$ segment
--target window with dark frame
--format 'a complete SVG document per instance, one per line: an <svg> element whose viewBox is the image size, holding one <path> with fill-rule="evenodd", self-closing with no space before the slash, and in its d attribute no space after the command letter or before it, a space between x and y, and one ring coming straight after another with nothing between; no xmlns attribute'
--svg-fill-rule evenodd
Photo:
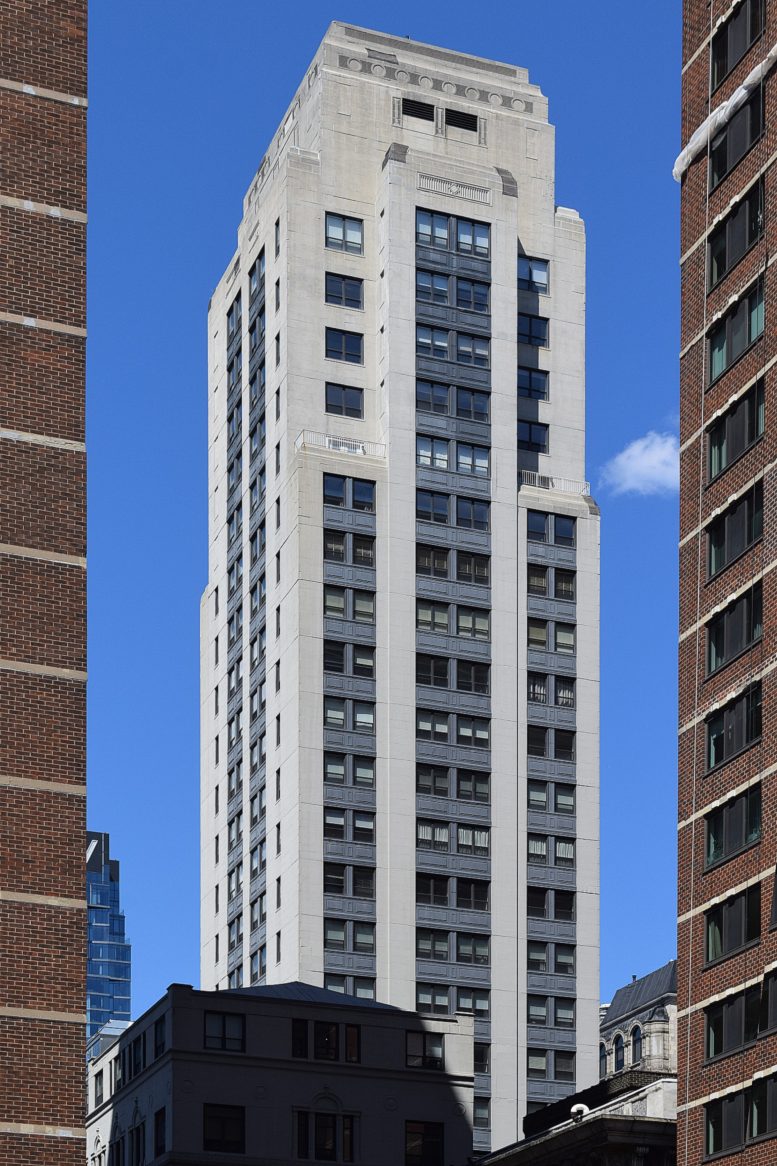
<svg viewBox="0 0 777 1166"><path fill-rule="evenodd" d="M735 855L761 839L761 787L758 783L712 811L705 816L705 868L709 868Z"/></svg>
<svg viewBox="0 0 777 1166"><path fill-rule="evenodd" d="M328 414L338 415L363 419L363 389L339 384L327 383L325 387L325 409Z"/></svg>
<svg viewBox="0 0 777 1166"><path fill-rule="evenodd" d="M326 358L350 363L363 364L363 335L357 333L326 327L325 332L325 352Z"/></svg>
<svg viewBox="0 0 777 1166"><path fill-rule="evenodd" d="M708 559L708 577L712 578L762 537L763 529L763 480L761 479L729 506L725 512L707 526Z"/></svg>
<svg viewBox="0 0 777 1166"><path fill-rule="evenodd" d="M739 261L762 234L764 226L764 192L763 179L759 179L741 198L723 220L710 234L708 240L708 290L713 289Z"/></svg>
<svg viewBox="0 0 777 1166"><path fill-rule="evenodd" d="M763 631L762 616L762 584L759 582L748 591L729 604L727 608L707 623L707 670L708 676L718 670L761 639Z"/></svg>
<svg viewBox="0 0 777 1166"><path fill-rule="evenodd" d="M203 1107L203 1150L207 1152L215 1152L245 1154L245 1108L241 1106L222 1105L205 1103Z"/></svg>
<svg viewBox="0 0 777 1166"><path fill-rule="evenodd" d="M756 883L705 912L705 963L710 964L729 956L758 940L761 934L761 883Z"/></svg>
<svg viewBox="0 0 777 1166"><path fill-rule="evenodd" d="M708 334L709 370L709 384L713 383L729 369L738 359L764 332L764 291L763 280L759 278L755 285L740 297Z"/></svg>
<svg viewBox="0 0 777 1166"><path fill-rule="evenodd" d="M357 310L363 309L364 303L363 291L364 283L362 279L335 273L325 272L325 299L326 303Z"/></svg>
<svg viewBox="0 0 777 1166"><path fill-rule="evenodd" d="M707 434L708 456L708 477L711 482L762 436L764 430L765 412L763 379L759 379L756 383L710 426Z"/></svg>
<svg viewBox="0 0 777 1166"><path fill-rule="evenodd" d="M713 36L711 47L711 61L710 84L711 92L716 89L744 56L763 31L764 23L764 0L743 0Z"/></svg>
<svg viewBox="0 0 777 1166"><path fill-rule="evenodd" d="M711 770L729 760L760 738L762 727L761 702L761 685L759 681L736 698L707 718L706 725L707 753L707 769Z"/></svg>
<svg viewBox="0 0 777 1166"><path fill-rule="evenodd" d="M760 136L763 128L763 88L759 84L746 103L733 114L722 131L712 140L709 150L709 186L710 192L717 187L751 148Z"/></svg>

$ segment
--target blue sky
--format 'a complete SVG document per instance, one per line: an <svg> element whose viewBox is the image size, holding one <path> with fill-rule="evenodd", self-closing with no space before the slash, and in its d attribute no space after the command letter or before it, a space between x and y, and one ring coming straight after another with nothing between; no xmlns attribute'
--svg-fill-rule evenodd
<svg viewBox="0 0 777 1166"><path fill-rule="evenodd" d="M548 96L557 135L557 203L579 209L588 231L588 472L602 511L602 994L672 958L675 949L676 625L677 498L673 486L678 404L678 191L670 172L679 144L680 12L674 0L637 5L615 0L473 4L343 2L336 10L310 0L279 6L244 0L137 0L132 4L95 3L90 6L88 439L89 445L89 826L108 832L122 866L123 898L133 950L133 1013L140 1014L172 981L198 983L198 605L206 577L206 313L209 296L234 249L243 196L270 137L331 18L523 65Z"/></svg>

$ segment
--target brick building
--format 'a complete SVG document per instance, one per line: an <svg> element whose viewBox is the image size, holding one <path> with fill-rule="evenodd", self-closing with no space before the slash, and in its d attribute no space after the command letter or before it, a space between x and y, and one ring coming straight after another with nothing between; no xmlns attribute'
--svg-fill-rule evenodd
<svg viewBox="0 0 777 1166"><path fill-rule="evenodd" d="M0 118L3 164L0 176L0 213L3 262L0 280L0 840L0 1166L67 1166L84 1161L85 823L85 468L84 437L85 273L86 0L0 0Z"/></svg>
<svg viewBox="0 0 777 1166"><path fill-rule="evenodd" d="M777 741L772 720L777 704L774 567L777 526L774 515L777 368L773 312L777 277L770 264L770 248L775 239L775 138L777 2L770 0L684 0L682 144L674 175L682 184L682 259L679 722L678 1163L687 1166L711 1155L735 1154L741 1166L776 1161L777 1109L777 904L774 893L777 834Z"/></svg>

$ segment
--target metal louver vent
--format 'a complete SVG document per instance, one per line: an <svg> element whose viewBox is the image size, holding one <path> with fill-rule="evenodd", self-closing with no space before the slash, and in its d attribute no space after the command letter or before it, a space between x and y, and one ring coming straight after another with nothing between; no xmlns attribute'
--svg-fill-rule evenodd
<svg viewBox="0 0 777 1166"><path fill-rule="evenodd" d="M445 110L445 116L446 126L454 127L474 132L478 131L478 119L476 115L449 108Z"/></svg>
<svg viewBox="0 0 777 1166"><path fill-rule="evenodd" d="M411 99L402 98L402 110L403 116L407 116L429 121L434 121L434 107L432 104Z"/></svg>

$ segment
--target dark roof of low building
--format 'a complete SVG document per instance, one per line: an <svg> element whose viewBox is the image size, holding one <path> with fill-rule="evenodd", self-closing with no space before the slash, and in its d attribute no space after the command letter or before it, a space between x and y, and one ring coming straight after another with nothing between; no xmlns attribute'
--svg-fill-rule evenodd
<svg viewBox="0 0 777 1166"><path fill-rule="evenodd" d="M607 1103L622 1095L642 1089L673 1074L640 1069L629 1069L625 1071L603 1079L591 1086L545 1106L535 1112L525 1116L523 1122L524 1138L530 1139L546 1133L554 1127L571 1119L571 1107L576 1104L584 1104L591 1110L596 1110Z"/></svg>
<svg viewBox="0 0 777 1166"><path fill-rule="evenodd" d="M666 965L631 983L617 990L600 1027L607 1030L619 1021L639 1012L649 1009L651 1005L657 1004L668 995L676 995L677 989L676 960L671 960Z"/></svg>
<svg viewBox="0 0 777 1166"><path fill-rule="evenodd" d="M341 993L299 981L224 990L224 995L247 995L261 999L275 999L333 1006L346 1006L395 1012L402 1011L395 1007L375 1000L367 999Z"/></svg>

